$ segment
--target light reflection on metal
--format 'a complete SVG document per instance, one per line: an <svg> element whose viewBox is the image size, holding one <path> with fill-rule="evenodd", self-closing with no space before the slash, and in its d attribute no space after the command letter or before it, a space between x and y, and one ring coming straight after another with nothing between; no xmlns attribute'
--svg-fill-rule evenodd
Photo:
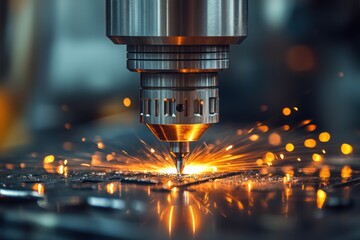
<svg viewBox="0 0 360 240"><path fill-rule="evenodd" d="M169 235L171 236L172 231L172 227L173 215L174 206L171 206L170 209L169 217L168 226Z"/></svg>
<svg viewBox="0 0 360 240"><path fill-rule="evenodd" d="M44 185L40 183L35 183L37 184L34 184L32 189L38 193L40 195L44 195L45 191Z"/></svg>
<svg viewBox="0 0 360 240"><path fill-rule="evenodd" d="M327 194L326 193L326 192L320 189L317 192L317 198L316 203L317 201L317 206L320 210L322 208L325 202Z"/></svg>
<svg viewBox="0 0 360 240"><path fill-rule="evenodd" d="M194 213L192 206L189 206L190 211L191 215L192 223L192 230L194 236L196 232L196 223Z"/></svg>
<svg viewBox="0 0 360 240"><path fill-rule="evenodd" d="M352 169L351 167L346 165L347 166L344 166L341 170L341 177L345 180L349 179L350 177L351 179L352 173Z"/></svg>

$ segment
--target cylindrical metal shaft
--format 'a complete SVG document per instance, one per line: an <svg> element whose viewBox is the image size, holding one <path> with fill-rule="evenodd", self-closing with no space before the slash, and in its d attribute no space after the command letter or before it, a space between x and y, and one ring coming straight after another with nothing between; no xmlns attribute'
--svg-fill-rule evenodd
<svg viewBox="0 0 360 240"><path fill-rule="evenodd" d="M141 81L140 102L141 106L140 121L145 124L159 140L170 142L170 151L179 173L184 167L184 160L190 151L190 142L199 140L210 125L219 121L218 72L229 68L229 45L240 43L247 35L247 0L107 0L107 35L115 44L128 44L128 70L141 72Z"/></svg>

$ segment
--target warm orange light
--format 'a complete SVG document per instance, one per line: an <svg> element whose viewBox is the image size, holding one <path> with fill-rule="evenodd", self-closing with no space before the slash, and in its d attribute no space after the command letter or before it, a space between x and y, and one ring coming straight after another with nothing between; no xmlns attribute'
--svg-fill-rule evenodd
<svg viewBox="0 0 360 240"><path fill-rule="evenodd" d="M281 136L277 133L271 133L269 136L269 143L274 146L277 146L281 144Z"/></svg>
<svg viewBox="0 0 360 240"><path fill-rule="evenodd" d="M264 133L268 132L269 128L269 127L265 125L261 125L257 127L260 131Z"/></svg>
<svg viewBox="0 0 360 240"><path fill-rule="evenodd" d="M131 105L131 99L129 98L124 98L123 101L123 105L126 107L130 107Z"/></svg>
<svg viewBox="0 0 360 240"><path fill-rule="evenodd" d="M227 146L225 150L227 151L233 148L233 145L229 145L228 148Z"/></svg>
<svg viewBox="0 0 360 240"><path fill-rule="evenodd" d="M44 185L40 183L37 183L33 185L33 190L37 192L39 193L37 194L43 195L45 190L44 187Z"/></svg>
<svg viewBox="0 0 360 240"><path fill-rule="evenodd" d="M352 170L350 166L344 166L341 171L341 177L346 179L351 177L352 175Z"/></svg>
<svg viewBox="0 0 360 240"><path fill-rule="evenodd" d="M236 132L237 136L238 134L239 136L243 134L243 130L242 129L238 129Z"/></svg>
<svg viewBox="0 0 360 240"><path fill-rule="evenodd" d="M286 131L290 130L290 126L288 125L283 125L282 129L285 131Z"/></svg>
<svg viewBox="0 0 360 240"><path fill-rule="evenodd" d="M353 148L350 144L344 143L341 145L341 151L344 155L348 155L352 153L353 149Z"/></svg>
<svg viewBox="0 0 360 240"><path fill-rule="evenodd" d="M105 144L102 142L98 142L97 145L98 148L101 149L105 149Z"/></svg>
<svg viewBox="0 0 360 240"><path fill-rule="evenodd" d="M111 154L107 154L106 157L107 161L111 161L114 160L114 156Z"/></svg>
<svg viewBox="0 0 360 240"><path fill-rule="evenodd" d="M322 142L327 142L329 141L331 137L329 133L327 132L323 132L319 134L319 141Z"/></svg>
<svg viewBox="0 0 360 240"><path fill-rule="evenodd" d="M45 157L43 161L45 165L46 164L51 163L55 161L55 156L53 155L49 155Z"/></svg>
<svg viewBox="0 0 360 240"><path fill-rule="evenodd" d="M291 109L287 107L283 108L282 112L284 116L289 116L291 113Z"/></svg>
<svg viewBox="0 0 360 240"><path fill-rule="evenodd" d="M271 163L275 158L275 154L271 152L267 152L265 155L265 160L267 163Z"/></svg>
<svg viewBox="0 0 360 240"><path fill-rule="evenodd" d="M116 189L115 184L114 183L110 183L106 185L106 189L107 193L111 194L115 194L114 193Z"/></svg>
<svg viewBox="0 0 360 240"><path fill-rule="evenodd" d="M257 141L259 139L259 135L255 134L252 135L248 138L252 141Z"/></svg>
<svg viewBox="0 0 360 240"><path fill-rule="evenodd" d="M312 160L316 162L319 162L323 160L323 159L322 155L315 153L312 155Z"/></svg>
<svg viewBox="0 0 360 240"><path fill-rule="evenodd" d="M320 189L317 192L317 206L320 210L322 208L325 202L327 194L326 193L326 192Z"/></svg>
<svg viewBox="0 0 360 240"><path fill-rule="evenodd" d="M300 126L304 126L310 123L311 123L312 120L310 119L305 119L307 120L303 120L300 125Z"/></svg>
<svg viewBox="0 0 360 240"><path fill-rule="evenodd" d="M319 177L324 179L325 178L329 178L331 175L330 170L328 166L325 166L321 168L319 173Z"/></svg>
<svg viewBox="0 0 360 240"><path fill-rule="evenodd" d="M308 148L312 148L316 147L317 144L315 140L313 139L306 139L304 142L304 146Z"/></svg>
<svg viewBox="0 0 360 240"><path fill-rule="evenodd" d="M258 166L262 166L263 164L263 160L262 159L258 159L257 158L256 163Z"/></svg>
<svg viewBox="0 0 360 240"><path fill-rule="evenodd" d="M192 220L192 231L194 235L196 231L196 224L194 212L192 206L189 206L191 216Z"/></svg>
<svg viewBox="0 0 360 240"><path fill-rule="evenodd" d="M292 143L288 143L288 145L287 143L285 147L286 151L291 152L295 149L294 145Z"/></svg>
<svg viewBox="0 0 360 240"><path fill-rule="evenodd" d="M169 234L170 236L172 232L172 224L173 214L174 206L171 206L169 216L168 228Z"/></svg>
<svg viewBox="0 0 360 240"><path fill-rule="evenodd" d="M317 128L318 127L314 124L311 124L307 126L306 129L308 132L312 132L316 130Z"/></svg>

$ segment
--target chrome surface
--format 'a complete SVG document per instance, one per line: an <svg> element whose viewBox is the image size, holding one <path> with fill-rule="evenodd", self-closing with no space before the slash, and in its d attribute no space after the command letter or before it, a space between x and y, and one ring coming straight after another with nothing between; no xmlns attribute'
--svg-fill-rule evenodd
<svg viewBox="0 0 360 240"><path fill-rule="evenodd" d="M170 152L173 157L175 165L176 165L177 172L180 174L182 174L184 167L184 161L185 159L188 155L190 151L190 143L188 142L170 142Z"/></svg>
<svg viewBox="0 0 360 240"><path fill-rule="evenodd" d="M127 44L127 66L129 70L141 73L141 79L140 102L141 106L140 121L145 124L159 140L184 144L188 146L190 141L197 141L211 125L219 121L219 101L217 73L229 67L229 44L240 43L247 35L247 0L113 0L107 0L107 35L115 44ZM183 166L183 152L179 155L175 156L177 168L180 173Z"/></svg>
<svg viewBox="0 0 360 240"><path fill-rule="evenodd" d="M241 0L154 0L107 0L107 34L116 44L141 45L186 45L235 44L241 42L245 37L247 33L247 0Z"/></svg>
<svg viewBox="0 0 360 240"><path fill-rule="evenodd" d="M200 46L202 47L194 46L128 46L128 58L127 65L129 70L140 72L182 72L180 73L189 72L217 72L221 70L229 68L229 46L221 46Z"/></svg>

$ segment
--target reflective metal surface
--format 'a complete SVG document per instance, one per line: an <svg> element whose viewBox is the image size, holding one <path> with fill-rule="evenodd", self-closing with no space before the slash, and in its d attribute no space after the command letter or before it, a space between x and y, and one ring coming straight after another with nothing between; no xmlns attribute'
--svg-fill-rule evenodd
<svg viewBox="0 0 360 240"><path fill-rule="evenodd" d="M247 33L247 0L181 0L156 0L152 1L142 0L107 0L107 35L115 44L128 44L127 65L129 70L141 73L142 82L140 98L141 106L140 118L160 140L171 142L186 142L198 140L204 132L211 124L219 121L219 101L217 83L217 72L229 68L229 44L240 43L245 37ZM177 158L175 162L183 162Z"/></svg>
<svg viewBox="0 0 360 240"><path fill-rule="evenodd" d="M107 34L114 42L119 44L140 45L192 45L233 44L238 43L243 40L247 33L247 0L183 0L179 1L175 0L107 0Z"/></svg>

